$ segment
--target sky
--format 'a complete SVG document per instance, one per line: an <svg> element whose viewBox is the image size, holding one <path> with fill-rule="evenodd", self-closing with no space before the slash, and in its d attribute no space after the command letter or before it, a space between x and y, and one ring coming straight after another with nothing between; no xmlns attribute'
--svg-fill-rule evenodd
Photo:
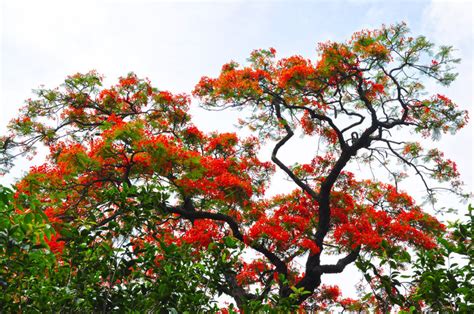
<svg viewBox="0 0 474 314"><path fill-rule="evenodd" d="M106 76L105 85L115 84L117 78L133 71L139 76L149 78L155 86L163 90L190 93L202 75L216 76L223 64L231 60L244 64L251 51L258 48L275 47L278 58L297 54L315 60L317 42L344 41L355 31L405 21L415 35L424 35L436 43L454 46L462 60L457 81L448 89L429 84L430 91L447 95L473 116L473 3L469 1L373 1L362 0L340 1L236 1L155 1L151 0L119 1L36 1L4 0L1 5L0 46L0 134L4 134L6 125L27 98L33 97L32 90L40 86L56 87L70 74L95 70ZM445 150L447 157L456 161L468 191L473 192L473 122L454 137L445 136L435 145ZM192 111L196 125L206 131L233 131L238 112L205 112L194 101ZM0 183L9 184L25 170L27 164L23 163L1 179ZM294 144L289 153L283 156L289 163L297 156L298 144ZM443 202L448 203L452 200L447 197Z"/></svg>

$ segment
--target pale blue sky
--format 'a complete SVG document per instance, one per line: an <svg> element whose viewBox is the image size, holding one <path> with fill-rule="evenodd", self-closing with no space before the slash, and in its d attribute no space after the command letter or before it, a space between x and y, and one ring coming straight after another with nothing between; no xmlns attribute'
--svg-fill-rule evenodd
<svg viewBox="0 0 474 314"><path fill-rule="evenodd" d="M281 55L300 54L310 57L314 56L316 43L328 40L345 40L357 29L378 27L383 23L388 24L406 20L414 31L423 30L424 17L430 2L424 1L389 2L343 1L188 1L184 2L160 1L63 1L59 2L37 1L20 1L4 1L3 10L2 74L5 88L11 83L21 81L28 89L42 83L58 81L67 73L97 69L111 79L130 71L149 77L165 88L176 90L190 90L203 74L216 73L221 64L231 59L243 62L251 50L258 48L275 47Z"/></svg>
<svg viewBox="0 0 474 314"><path fill-rule="evenodd" d="M35 1L7 0L2 3L0 110L0 132L4 132L6 123L12 118L23 100L32 96L31 89L43 84L49 87L58 86L66 75L95 69L106 76L106 84L113 84L117 77L132 71L143 77L148 77L159 88L189 93L202 75L216 75L224 63L231 59L243 63L253 49L275 47L280 57L298 53L314 60L316 43L328 40L346 40L354 32L364 28L376 28L380 25L406 21L415 35L423 34L438 43L454 45L463 59L458 80L449 90L436 88L433 92L441 91L451 97L463 107L471 110L472 100L473 34L472 29L472 2L452 1L225 1L159 1L147 0L125 1ZM464 178L472 191L472 127L463 130L456 138L445 137L441 143L458 162ZM197 106L193 108L197 124L206 130L231 130L237 116L235 112L223 113L202 112Z"/></svg>
<svg viewBox="0 0 474 314"><path fill-rule="evenodd" d="M348 39L353 32L366 28L376 28L380 25L406 21L416 36L422 34L438 43L454 45L463 61L459 68L460 76L450 89L432 88L432 92L440 91L453 99L462 107L472 111L473 96L472 92L473 46L472 2L447 1L218 1L38 1L4 0L1 6L0 133L4 133L6 125L26 99L32 96L31 90L42 84L54 88L69 74L95 69L106 76L106 84L114 84L117 77L132 71L143 77L148 77L158 88L190 93L202 75L217 75L223 63L233 60L243 63L253 49L275 47L279 57L297 54L314 59L316 43L329 40L340 41ZM447 156L457 161L468 191L472 191L473 129L471 125L454 137L445 137L437 144L446 150ZM204 112L195 106L193 110L196 125L206 130L232 130L237 117L237 112L217 113ZM25 162L4 178L0 182L7 185L27 167ZM292 162L301 147L296 140L285 158ZM452 200L447 197L444 201L448 203Z"/></svg>

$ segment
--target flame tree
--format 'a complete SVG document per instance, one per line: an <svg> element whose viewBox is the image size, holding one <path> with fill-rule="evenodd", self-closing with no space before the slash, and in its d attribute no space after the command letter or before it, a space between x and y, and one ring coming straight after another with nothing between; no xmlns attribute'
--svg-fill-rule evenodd
<svg viewBox="0 0 474 314"><path fill-rule="evenodd" d="M183 311L191 309L218 310L210 300L220 294L229 295L243 312L275 308L294 309L304 305L320 309L335 305L357 311L371 306L385 312L393 306L422 308L416 297L417 286L400 282L397 274L410 260L410 252L429 252L437 247L436 239L446 228L398 187L404 171L417 176L432 202L440 189L463 195L456 165L436 149L424 149L420 142L406 140L420 137L438 139L442 133L455 133L467 123L467 114L444 95L425 96L422 80L431 79L448 86L455 78L452 65L460 61L451 56L451 47L436 47L424 37L410 38L405 24L357 32L345 43L328 42L318 45L318 58L314 62L297 55L278 60L274 49L253 51L245 67L230 61L216 78L203 77L193 92L204 108L221 110L228 108L242 109L241 124L253 130L255 136L241 139L235 133L203 133L192 122L188 111L191 99L186 94L175 95L152 86L150 82L133 74L120 78L118 84L104 89L101 76L94 72L69 76L60 88L36 90L37 98L28 100L20 115L9 124L10 134L0 139L1 165L6 172L20 155L32 156L38 144L50 149L46 163L31 168L3 202L12 218L3 221L7 246L3 251L1 280L6 292L1 302L17 309L55 309L55 301L64 310L165 309ZM372 292L360 301L341 297L339 287L322 284L322 275L340 273L353 262L367 280ZM309 163L285 164L278 155L295 134L301 134L308 146L323 143ZM275 168L281 169L294 184L294 190L271 197L264 196ZM355 161L369 168L380 166L394 180L363 179L346 169ZM261 143L274 143L270 163L256 157ZM37 273L23 265L44 259ZM19 266L12 261L28 253L24 263ZM339 256L336 264L325 261L327 255ZM49 293L57 296L40 303Z"/></svg>

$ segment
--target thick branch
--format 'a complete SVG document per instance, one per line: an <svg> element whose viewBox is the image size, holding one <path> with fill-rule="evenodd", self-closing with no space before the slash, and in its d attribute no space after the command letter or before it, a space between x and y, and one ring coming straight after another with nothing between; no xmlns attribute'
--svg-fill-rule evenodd
<svg viewBox="0 0 474 314"><path fill-rule="evenodd" d="M226 283L229 288L230 289L225 289L227 294L228 294L234 298L239 308L242 309L245 307L246 302L250 299L254 299L256 297L252 294L246 293L246 292L238 283L235 274L233 273L225 272L224 275Z"/></svg>
<svg viewBox="0 0 474 314"><path fill-rule="evenodd" d="M355 249L355 250L350 252L348 255L341 259L339 259L337 263L332 265L321 265L319 268L321 273L340 273L344 270L346 266L355 261L359 255L360 251L360 246Z"/></svg>
<svg viewBox="0 0 474 314"><path fill-rule="evenodd" d="M227 215L219 213L215 213L200 211L194 211L187 210L183 207L175 206L177 207L166 207L165 209L169 212L178 214L185 218L190 220L201 219L209 219L217 221L221 221L227 223L233 233L234 237L243 242L245 242L244 237L240 230L237 222L231 217ZM286 265L278 256L271 252L263 246L258 244L249 244L250 247L261 253L275 266L277 271L282 274L287 275L288 271Z"/></svg>

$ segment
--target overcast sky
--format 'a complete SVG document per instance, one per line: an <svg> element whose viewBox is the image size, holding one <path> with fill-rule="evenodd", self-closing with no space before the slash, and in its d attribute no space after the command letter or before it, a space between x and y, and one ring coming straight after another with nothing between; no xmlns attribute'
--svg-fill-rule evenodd
<svg viewBox="0 0 474 314"><path fill-rule="evenodd" d="M415 35L423 34L435 42L456 46L458 54L463 60L459 68L459 78L448 90L429 85L433 92L440 92L450 97L462 107L472 112L473 96L473 26L472 3L456 1L303 1L113 1L34 1L4 0L1 9L1 34L0 133L4 133L6 125L26 99L32 96L31 90L43 84L48 87L56 87L67 75L94 69L106 76L106 85L115 83L116 78L132 71L143 77L148 77L156 87L177 92L191 92L200 77L216 75L223 64L231 60L244 63L252 49L274 47L280 57L298 54L314 59L316 43L329 40L344 41L355 31L405 21ZM473 127L469 126L454 137L445 136L437 145L445 149L448 156L457 162L469 192L473 189ZM207 131L216 130L227 131L232 130L237 117L237 112L217 113L204 112L195 106L192 111L197 125ZM26 168L18 167L11 174L4 177L0 183L8 184ZM291 150L292 155L298 148L296 143Z"/></svg>
<svg viewBox="0 0 474 314"><path fill-rule="evenodd" d="M148 77L156 87L177 92L190 92L201 76L217 74L223 63L233 60L244 63L252 49L274 47L280 57L298 54L314 59L316 43L329 40L340 41L348 39L353 32L366 28L377 28L381 25L406 21L414 35L424 34L434 42L456 46L458 54L463 60L459 68L459 79L447 90L434 86L432 91L445 93L462 107L471 110L473 101L472 89L473 45L472 3L459 1L311 1L139 1L35 1L7 0L2 2L0 109L0 132L4 134L6 125L26 99L32 96L31 90L43 84L48 87L55 87L69 74L95 69L106 77L106 85L115 83L116 78L132 71L143 77ZM464 180L472 191L473 130L470 126L454 137L445 136L437 145L446 149L448 155L457 161ZM194 105L195 123L205 130L232 130L237 117L236 112L218 113L204 112ZM18 168L12 175L2 178L6 182L20 173Z"/></svg>

